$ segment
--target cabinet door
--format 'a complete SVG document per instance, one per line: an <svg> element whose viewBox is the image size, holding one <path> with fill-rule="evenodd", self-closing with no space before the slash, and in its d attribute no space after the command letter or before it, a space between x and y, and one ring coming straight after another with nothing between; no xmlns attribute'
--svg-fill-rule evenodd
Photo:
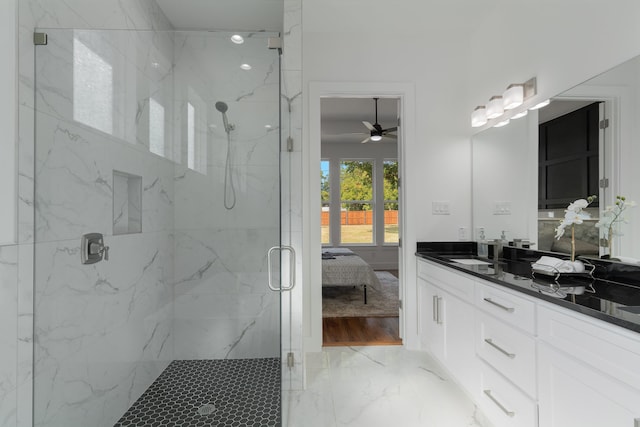
<svg viewBox="0 0 640 427"><path fill-rule="evenodd" d="M538 357L539 381L539 399L540 427L565 427L569 426L592 427L640 427L640 391L625 384L544 343L540 343Z"/></svg>
<svg viewBox="0 0 640 427"><path fill-rule="evenodd" d="M444 300L439 289L430 283L421 278L418 278L419 306L419 328L422 348L428 351L443 363L445 362L444 331Z"/></svg>

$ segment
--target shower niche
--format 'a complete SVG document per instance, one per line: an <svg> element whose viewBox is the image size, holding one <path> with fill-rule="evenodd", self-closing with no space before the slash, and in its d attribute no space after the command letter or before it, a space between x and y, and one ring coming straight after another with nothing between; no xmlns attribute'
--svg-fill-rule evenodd
<svg viewBox="0 0 640 427"><path fill-rule="evenodd" d="M142 177L114 170L113 173L113 235L129 234L142 232Z"/></svg>

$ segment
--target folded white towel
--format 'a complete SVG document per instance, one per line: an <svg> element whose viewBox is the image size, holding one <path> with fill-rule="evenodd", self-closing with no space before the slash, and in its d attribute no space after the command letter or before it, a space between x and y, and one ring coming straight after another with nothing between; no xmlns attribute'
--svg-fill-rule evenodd
<svg viewBox="0 0 640 427"><path fill-rule="evenodd" d="M546 256L542 256L540 259L535 262L535 269L545 271L552 273L561 273L584 272L584 265L579 261L572 262L558 258Z"/></svg>

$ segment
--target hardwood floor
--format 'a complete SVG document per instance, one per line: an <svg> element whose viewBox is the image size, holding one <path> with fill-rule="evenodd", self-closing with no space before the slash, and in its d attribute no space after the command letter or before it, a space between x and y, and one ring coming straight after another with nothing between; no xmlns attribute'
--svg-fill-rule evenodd
<svg viewBox="0 0 640 427"><path fill-rule="evenodd" d="M323 346L364 346L387 345L402 345L402 341L399 335L399 317L345 317L323 318ZM398 277L398 270L385 270Z"/></svg>
<svg viewBox="0 0 640 427"><path fill-rule="evenodd" d="M323 346L346 346L391 345L401 345L402 341L399 335L399 317L340 317L338 318L323 318Z"/></svg>

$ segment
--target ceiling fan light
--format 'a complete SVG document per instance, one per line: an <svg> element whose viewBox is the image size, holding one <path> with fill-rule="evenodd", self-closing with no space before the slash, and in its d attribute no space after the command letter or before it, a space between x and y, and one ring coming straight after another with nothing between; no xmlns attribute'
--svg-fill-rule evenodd
<svg viewBox="0 0 640 427"><path fill-rule="evenodd" d="M371 141L377 142L381 140L382 138L382 136L380 135L372 135L370 138Z"/></svg>
<svg viewBox="0 0 640 427"><path fill-rule="evenodd" d="M487 121L486 110L484 106L477 106L474 110L471 115L471 126L474 127L478 127L482 126L487 123Z"/></svg>
<svg viewBox="0 0 640 427"><path fill-rule="evenodd" d="M504 110L511 110L523 104L524 98L524 85L520 84L510 84L507 88L503 94L503 106Z"/></svg>
<svg viewBox="0 0 640 427"><path fill-rule="evenodd" d="M498 117L504 113L503 100L502 96L494 96L490 98L490 99L486 107L486 115L487 119L493 119Z"/></svg>

